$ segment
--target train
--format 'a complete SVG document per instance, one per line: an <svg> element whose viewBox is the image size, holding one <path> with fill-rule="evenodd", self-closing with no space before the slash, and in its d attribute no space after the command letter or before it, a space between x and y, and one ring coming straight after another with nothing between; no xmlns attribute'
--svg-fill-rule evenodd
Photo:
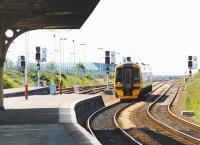
<svg viewBox="0 0 200 145"><path fill-rule="evenodd" d="M114 90L115 96L121 100L121 101L126 100L141 98L142 98L148 93L152 91L153 76L150 65L142 63L141 64L137 63L133 63L130 59L127 58L127 61L117 65L115 69L114 80Z"/></svg>

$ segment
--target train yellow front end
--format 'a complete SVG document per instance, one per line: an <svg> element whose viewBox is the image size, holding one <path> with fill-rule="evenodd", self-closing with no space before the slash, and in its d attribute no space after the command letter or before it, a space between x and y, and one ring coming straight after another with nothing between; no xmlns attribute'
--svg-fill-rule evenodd
<svg viewBox="0 0 200 145"><path fill-rule="evenodd" d="M127 63L120 64L116 66L115 71L114 88L115 92L115 96L121 100L130 99L135 99L142 96L152 90L152 82L153 81L149 80L149 73L146 73L142 74L142 70L143 68L138 64L137 64L130 62L125 62ZM145 75L147 76L144 76Z"/></svg>

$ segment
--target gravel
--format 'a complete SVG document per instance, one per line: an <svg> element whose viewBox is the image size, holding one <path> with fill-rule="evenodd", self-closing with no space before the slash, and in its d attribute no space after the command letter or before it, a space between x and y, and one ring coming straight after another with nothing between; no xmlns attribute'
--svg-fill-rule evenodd
<svg viewBox="0 0 200 145"><path fill-rule="evenodd" d="M126 123L125 124L123 120L119 121L121 126L124 128L126 128L126 131L137 140L143 144L145 145L149 144L154 145L172 145L180 145L184 144L180 142L170 136L166 132L166 131L158 126L150 120L146 113L147 108L149 104L150 103L158 97L158 94L160 94L165 91L164 90L160 88L154 93L152 95L146 96L147 98L142 102L137 103L132 106L132 110L130 108L129 111L129 117L132 122L131 124L135 124L130 127L129 125L129 128L124 127ZM170 86L168 85L161 87L166 89L165 90ZM135 105L137 105L137 107L134 107Z"/></svg>
<svg viewBox="0 0 200 145"><path fill-rule="evenodd" d="M116 111L120 109L129 104L130 103L117 103L117 104L113 106L114 107L108 109L104 111L100 114L96 116L91 125L94 131L94 133L98 140L104 145L113 145L111 144L118 145L133 145L134 143L122 134L115 126L113 122L113 118Z"/></svg>

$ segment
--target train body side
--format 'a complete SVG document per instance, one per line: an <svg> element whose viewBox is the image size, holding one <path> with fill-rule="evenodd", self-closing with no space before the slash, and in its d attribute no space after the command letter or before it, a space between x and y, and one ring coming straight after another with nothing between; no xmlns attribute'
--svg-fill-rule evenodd
<svg viewBox="0 0 200 145"><path fill-rule="evenodd" d="M139 67L140 65L141 73L141 79L142 77L141 82L141 86L140 95L141 97L148 93L152 91L153 77L152 70L151 72L151 67L148 65L140 64Z"/></svg>
<svg viewBox="0 0 200 145"><path fill-rule="evenodd" d="M152 75L150 67L148 67L132 63L125 63L117 66L115 70L115 77L114 84L115 96L120 98L121 100L128 99L135 99L139 97L139 96L143 96L147 93L152 90L152 83L153 83L152 79Z"/></svg>

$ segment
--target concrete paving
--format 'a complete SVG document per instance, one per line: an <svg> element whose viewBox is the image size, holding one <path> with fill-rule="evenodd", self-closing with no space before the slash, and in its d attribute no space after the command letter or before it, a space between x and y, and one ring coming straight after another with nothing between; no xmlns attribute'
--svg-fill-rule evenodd
<svg viewBox="0 0 200 145"><path fill-rule="evenodd" d="M87 95L66 94L62 95L39 95L29 96L27 101L23 96L21 97L5 98L4 101L5 111L0 111L0 145L90 145L94 144L86 138L89 134L88 132L86 136L80 132L80 127L74 126L74 123L59 123L59 108L62 106L69 107L73 104L79 100L86 99L84 98L92 97L92 95Z"/></svg>
<svg viewBox="0 0 200 145"><path fill-rule="evenodd" d="M26 100L24 96L20 97L5 98L4 101L4 105L5 109L19 109L36 108L58 108L63 105L68 106L69 106L73 103L79 100L81 100L85 98L91 97L93 95L77 94L64 94L60 95L33 95L28 97L28 100Z"/></svg>
<svg viewBox="0 0 200 145"><path fill-rule="evenodd" d="M3 145L74 145L76 144L67 131L63 125L59 124L39 124L41 125L35 124L37 125L34 124L30 125L11 125L7 126L7 125L0 126L0 144Z"/></svg>

